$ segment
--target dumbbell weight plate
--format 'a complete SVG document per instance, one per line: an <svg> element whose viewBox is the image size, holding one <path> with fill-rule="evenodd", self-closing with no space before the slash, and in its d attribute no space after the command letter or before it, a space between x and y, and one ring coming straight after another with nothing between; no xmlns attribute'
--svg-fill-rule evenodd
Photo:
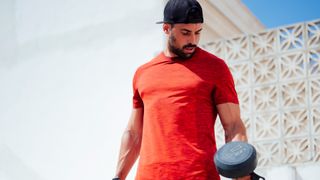
<svg viewBox="0 0 320 180"><path fill-rule="evenodd" d="M227 143L220 148L216 153L214 157L214 161L218 171L222 176L229 178L237 178L241 177L246 176L253 172L257 165L257 162L256 151L254 147L246 142L234 141L235 142L231 142Z"/></svg>

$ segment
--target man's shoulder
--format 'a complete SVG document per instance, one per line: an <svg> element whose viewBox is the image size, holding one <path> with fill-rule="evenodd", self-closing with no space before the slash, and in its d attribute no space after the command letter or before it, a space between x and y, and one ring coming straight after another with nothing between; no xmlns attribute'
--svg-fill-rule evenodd
<svg viewBox="0 0 320 180"><path fill-rule="evenodd" d="M147 69L148 69L156 64L161 58L161 53L159 53L159 54L152 58L147 61L139 66L138 67L136 70L136 74L140 73L146 70Z"/></svg>
<svg viewBox="0 0 320 180"><path fill-rule="evenodd" d="M207 61L212 63L215 64L226 65L225 59L224 61L222 58L221 58L217 56L212 53L207 51L207 50L199 48L201 52L201 58L203 58L207 60Z"/></svg>

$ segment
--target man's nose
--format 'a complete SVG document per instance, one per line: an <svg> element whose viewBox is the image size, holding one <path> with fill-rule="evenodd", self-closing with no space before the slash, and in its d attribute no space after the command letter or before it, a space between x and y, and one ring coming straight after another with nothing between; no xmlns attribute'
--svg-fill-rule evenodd
<svg viewBox="0 0 320 180"><path fill-rule="evenodd" d="M188 43L192 44L196 44L196 35L192 34L191 36L190 34L189 41Z"/></svg>

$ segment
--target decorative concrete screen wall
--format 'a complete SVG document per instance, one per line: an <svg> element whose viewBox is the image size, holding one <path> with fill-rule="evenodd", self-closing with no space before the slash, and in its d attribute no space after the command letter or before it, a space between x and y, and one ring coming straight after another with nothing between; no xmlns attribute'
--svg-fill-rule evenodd
<svg viewBox="0 0 320 180"><path fill-rule="evenodd" d="M241 112L241 116L245 123L250 143L254 144L259 154L259 168L262 170L266 168L284 165L296 165L320 162L320 20L309 22L268 30L260 33L241 36L230 39L217 41L204 45L203 47L226 61L233 74L240 102ZM224 141L224 133L219 122L216 127L216 134L219 147Z"/></svg>

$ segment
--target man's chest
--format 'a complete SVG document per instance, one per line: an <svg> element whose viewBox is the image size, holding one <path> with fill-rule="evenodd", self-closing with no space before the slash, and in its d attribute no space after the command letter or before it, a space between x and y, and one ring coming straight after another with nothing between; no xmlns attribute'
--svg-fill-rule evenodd
<svg viewBox="0 0 320 180"><path fill-rule="evenodd" d="M152 96L168 97L175 96L186 96L190 97L205 96L203 95L210 96L213 86L213 80L209 76L182 65L180 64L172 64L168 65L163 65L158 67L150 68L144 72L141 76L139 80L138 87L142 99Z"/></svg>

